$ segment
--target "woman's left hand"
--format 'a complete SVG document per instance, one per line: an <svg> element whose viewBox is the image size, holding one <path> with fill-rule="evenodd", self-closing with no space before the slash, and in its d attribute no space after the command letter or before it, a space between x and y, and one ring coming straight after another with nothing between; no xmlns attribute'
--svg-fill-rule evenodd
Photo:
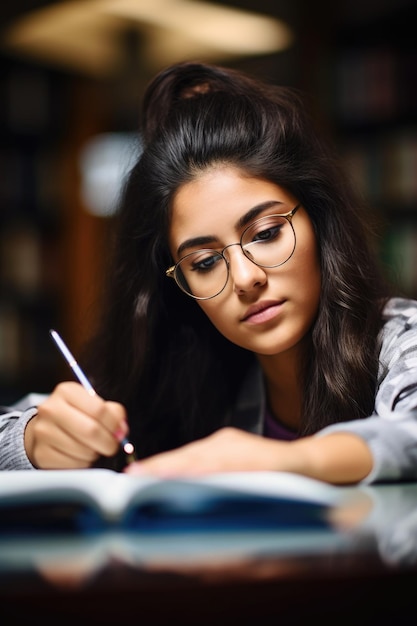
<svg viewBox="0 0 417 626"><path fill-rule="evenodd" d="M211 435L183 446L174 450L158 454L133 464L126 467L125 472L132 474L151 474L167 478L177 476L194 476L217 472L272 470L280 469L283 460L282 456L285 452L290 453L288 442L280 442L262 437L236 428L227 427L219 430Z"/></svg>
<svg viewBox="0 0 417 626"><path fill-rule="evenodd" d="M334 432L319 437L309 436L290 441L275 440L234 428L228 427L221 429L209 436L168 452L161 453L130 465L124 470L130 474L150 474L164 478L170 478L182 476L192 477L212 473L240 471L280 471L296 473L336 484L350 484L358 482L368 475L373 465L372 453L366 442L354 433L347 432Z"/></svg>

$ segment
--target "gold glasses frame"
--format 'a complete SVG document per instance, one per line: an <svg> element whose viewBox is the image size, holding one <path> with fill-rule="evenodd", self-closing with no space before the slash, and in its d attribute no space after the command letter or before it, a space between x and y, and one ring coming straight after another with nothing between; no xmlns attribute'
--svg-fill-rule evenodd
<svg viewBox="0 0 417 626"><path fill-rule="evenodd" d="M302 204L298 203L292 210L284 214L274 214L261 217L248 225L242 233L239 241L235 243L229 244L220 251L216 251L225 261L227 269L227 274L225 283L221 290L212 296L202 297L193 295L182 286L176 275L177 269L184 260L190 256L205 250L205 249L194 251L184 256L175 264L169 267L165 273L168 278L173 278L178 286L185 294L194 299L199 300L206 300L214 298L218 295L225 289L229 279L230 273L230 269L229 262L224 254L225 250L233 246L239 245L243 253L251 262L260 267L267 268L273 268L278 267L286 263L293 255L296 245L296 235L292 221L295 214ZM243 243L246 232L260 221L273 217L280 217L286 219L291 227L294 237L294 246L289 256L283 261L277 264L269 265L258 263L251 258Z"/></svg>

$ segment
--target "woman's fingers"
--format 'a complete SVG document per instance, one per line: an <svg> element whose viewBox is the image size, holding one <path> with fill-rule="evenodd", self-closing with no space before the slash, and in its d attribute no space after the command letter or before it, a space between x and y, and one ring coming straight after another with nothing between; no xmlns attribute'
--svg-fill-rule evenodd
<svg viewBox="0 0 417 626"><path fill-rule="evenodd" d="M111 456L117 452L120 439L128 433L124 406L114 402L107 402L98 396L92 396L78 383L69 382L58 385L51 395L38 408L38 413L27 425L25 436L25 444L28 457L35 466L43 468L58 467L89 467L100 455Z"/></svg>

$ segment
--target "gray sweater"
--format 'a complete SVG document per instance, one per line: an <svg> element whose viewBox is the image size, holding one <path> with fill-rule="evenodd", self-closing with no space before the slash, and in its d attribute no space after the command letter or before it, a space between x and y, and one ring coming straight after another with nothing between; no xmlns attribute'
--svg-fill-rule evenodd
<svg viewBox="0 0 417 626"><path fill-rule="evenodd" d="M334 424L318 432L316 436L338 431L352 432L363 438L371 449L374 463L371 473L364 479L364 483L417 479L417 301L394 297L387 305L384 312L385 323L382 332L382 342L379 360L379 372L373 414L366 418ZM36 406L43 397L32 393L14 407L0 415L0 470L29 469L33 467L26 455L24 445L24 431L27 423L36 413ZM250 373L249 379L244 384L232 421L233 425L254 432L262 433L265 410L265 396L260 371Z"/></svg>

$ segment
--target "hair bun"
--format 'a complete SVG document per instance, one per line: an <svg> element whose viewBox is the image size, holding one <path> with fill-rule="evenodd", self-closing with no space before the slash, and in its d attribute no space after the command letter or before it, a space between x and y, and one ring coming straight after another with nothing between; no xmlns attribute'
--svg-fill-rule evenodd
<svg viewBox="0 0 417 626"><path fill-rule="evenodd" d="M144 94L142 112L142 131L145 142L149 142L155 132L163 126L167 117L178 102L188 98L201 97L215 91L224 91L248 96L248 90L254 90L254 82L232 70L213 65L194 62L183 62L168 67L161 71L149 84Z"/></svg>

